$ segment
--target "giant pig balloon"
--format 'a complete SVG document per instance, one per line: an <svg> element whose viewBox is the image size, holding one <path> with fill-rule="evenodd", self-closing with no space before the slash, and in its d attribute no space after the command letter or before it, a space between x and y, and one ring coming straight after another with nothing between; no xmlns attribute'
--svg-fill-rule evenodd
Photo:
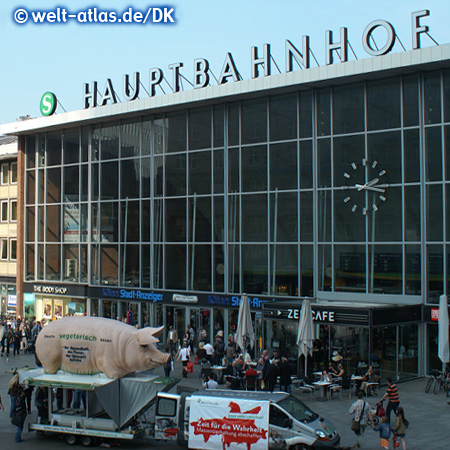
<svg viewBox="0 0 450 450"><path fill-rule="evenodd" d="M36 343L36 354L47 373L55 373L60 369L67 372L78 374L94 374L103 372L110 378L120 378L129 373L153 368L164 364L171 355L160 352L153 344L159 342L157 338L162 332L165 327L136 329L132 326L111 319L90 317L67 317L53 322L44 327L38 336Z"/></svg>

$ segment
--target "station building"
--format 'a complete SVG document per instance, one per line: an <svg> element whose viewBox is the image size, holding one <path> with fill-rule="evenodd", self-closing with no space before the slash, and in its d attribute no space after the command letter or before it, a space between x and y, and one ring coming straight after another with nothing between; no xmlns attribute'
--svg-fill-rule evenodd
<svg viewBox="0 0 450 450"><path fill-rule="evenodd" d="M359 365L374 360L384 376L416 377L438 366L436 311L440 295L448 294L450 262L450 45L443 45L217 85L70 112L2 126L1 133L19 135L19 210L18 275L19 305L34 301L34 315L48 320L78 313L122 319L142 325L174 325L181 336L189 323L212 339L222 329L227 337L236 325L240 297L249 295L259 346L296 356L298 313L304 299L311 299L317 334L316 361L328 360L335 349L342 354L349 374Z"/></svg>

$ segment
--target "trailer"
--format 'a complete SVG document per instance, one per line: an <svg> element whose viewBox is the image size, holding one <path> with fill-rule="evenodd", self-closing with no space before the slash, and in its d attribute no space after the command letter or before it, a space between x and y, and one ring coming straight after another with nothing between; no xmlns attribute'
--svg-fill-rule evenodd
<svg viewBox="0 0 450 450"><path fill-rule="evenodd" d="M144 373L138 373L118 379L112 379L103 374L91 375L78 375L59 371L55 374L46 374L42 368L18 371L20 382L45 389L48 407L44 416L29 424L29 429L42 433L53 433L62 435L66 442L71 445L80 442L86 446L91 446L96 440L112 439L130 440L145 437L152 437L154 422L151 418L152 414L149 410L155 402L158 392L167 392L180 380ZM85 399L79 405L75 405L71 398L76 394Z"/></svg>

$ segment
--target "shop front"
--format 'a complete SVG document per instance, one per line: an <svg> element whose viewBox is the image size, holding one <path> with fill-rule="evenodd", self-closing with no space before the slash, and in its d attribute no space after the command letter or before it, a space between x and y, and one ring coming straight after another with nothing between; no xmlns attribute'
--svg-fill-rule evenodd
<svg viewBox="0 0 450 450"><path fill-rule="evenodd" d="M39 284L31 284L25 283L24 288L26 297L29 303L34 303L33 313L37 320L45 323L68 316L78 315L83 316L89 314L88 307L88 302L86 298L86 287L82 286Z"/></svg>
<svg viewBox="0 0 450 450"><path fill-rule="evenodd" d="M393 378L406 379L420 376L420 346L422 305L402 306L388 306L372 305L356 306L350 303L322 302L319 304L312 304L312 308L315 336L313 355L308 366L314 371L320 371L331 359L336 350L343 358L344 369L349 376L370 363L379 370L382 377L392 376ZM270 353L277 349L281 354L285 354L292 360L297 360L298 350L296 343L301 306L301 302L289 303L264 304L263 309L264 324L263 331L263 345Z"/></svg>
<svg viewBox="0 0 450 450"><path fill-rule="evenodd" d="M241 296L233 296L210 294L195 294L189 295L171 292L135 289L101 288L92 287L88 289L91 299L91 315L123 320L132 325L141 327L146 326L158 327L165 324L164 332L160 340L166 342L168 329L171 325L177 332L179 340L182 340L187 328L193 328L195 332L194 344L195 348L200 340L207 340L214 342L215 337L221 330L226 338L233 335L236 331ZM262 325L262 304L270 299L250 296L251 313L255 326L256 342L254 351L258 353L261 349Z"/></svg>

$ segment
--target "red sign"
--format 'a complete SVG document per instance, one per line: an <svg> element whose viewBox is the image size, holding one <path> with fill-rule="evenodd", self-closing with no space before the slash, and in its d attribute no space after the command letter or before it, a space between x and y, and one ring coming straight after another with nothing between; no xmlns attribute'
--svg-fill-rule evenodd
<svg viewBox="0 0 450 450"><path fill-rule="evenodd" d="M439 320L439 309L437 308L432 308L431 311L431 320L435 322L438 322Z"/></svg>

